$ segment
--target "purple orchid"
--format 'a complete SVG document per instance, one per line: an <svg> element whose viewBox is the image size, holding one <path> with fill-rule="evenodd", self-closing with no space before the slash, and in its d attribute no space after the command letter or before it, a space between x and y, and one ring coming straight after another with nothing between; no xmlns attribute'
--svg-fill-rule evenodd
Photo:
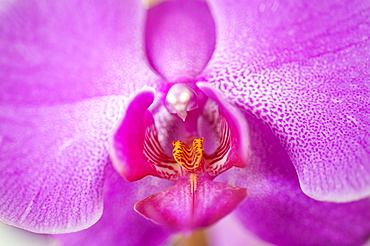
<svg viewBox="0 0 370 246"><path fill-rule="evenodd" d="M161 245L172 233L189 231L210 226L232 211L247 229L265 241L279 245L363 245L370 237L370 77L370 1L318 1L170 0L146 10L140 1L15 0L0 7L0 152L0 220L5 223L37 233L55 234L64 245Z"/></svg>

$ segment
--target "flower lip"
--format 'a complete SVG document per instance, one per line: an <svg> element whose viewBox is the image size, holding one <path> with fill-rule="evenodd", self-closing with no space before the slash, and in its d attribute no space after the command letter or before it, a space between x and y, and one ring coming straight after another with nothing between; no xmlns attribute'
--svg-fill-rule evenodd
<svg viewBox="0 0 370 246"><path fill-rule="evenodd" d="M134 209L140 214L156 223L177 231L187 232L199 228L208 226L216 222L228 214L244 200L248 193L246 189L223 183L211 181L207 175L197 175L193 173L182 178L173 186L161 192L155 194L135 204Z"/></svg>

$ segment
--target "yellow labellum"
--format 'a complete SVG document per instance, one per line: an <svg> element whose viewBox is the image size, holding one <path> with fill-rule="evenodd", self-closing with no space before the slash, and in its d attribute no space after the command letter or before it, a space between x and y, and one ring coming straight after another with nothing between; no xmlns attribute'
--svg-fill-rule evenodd
<svg viewBox="0 0 370 246"><path fill-rule="evenodd" d="M204 138L202 137L203 138L198 138L194 139L191 145L187 145L181 141L180 140L172 142L172 145L174 146L173 153L172 151L175 161L178 163L187 170L190 171L197 169L200 165L203 159L204 148L203 146Z"/></svg>

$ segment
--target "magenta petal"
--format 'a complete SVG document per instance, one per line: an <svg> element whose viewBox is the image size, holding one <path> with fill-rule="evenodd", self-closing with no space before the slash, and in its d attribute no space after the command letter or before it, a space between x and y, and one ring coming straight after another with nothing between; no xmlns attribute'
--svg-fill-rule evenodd
<svg viewBox="0 0 370 246"><path fill-rule="evenodd" d="M143 34L145 11L140 1L135 0L115 1L117 0L98 1L60 0L56 1L42 0L18 0L8 4L0 12L0 102L23 103L37 104L42 103L50 103L73 102L80 99L103 95L118 94L127 96L136 89L153 82L157 77L150 69L145 59Z"/></svg>
<svg viewBox="0 0 370 246"><path fill-rule="evenodd" d="M1 142L0 147L0 220L8 224L35 232L42 233L64 233L83 229L89 227L99 219L102 213L102 190L104 169L109 157L106 144L115 124L122 113L123 100L116 97L105 97L107 98L93 99L71 105L65 105L45 107L20 107L0 106L0 116L1 120L0 129Z"/></svg>
<svg viewBox="0 0 370 246"><path fill-rule="evenodd" d="M206 79L239 104L269 125L287 150L297 172L301 187L306 194L318 200L335 201L350 201L370 196L370 132L369 101L370 31L370 1L294 1L223 1L215 0L210 3L214 14L218 32L217 47L212 60L204 73Z"/></svg>
<svg viewBox="0 0 370 246"><path fill-rule="evenodd" d="M148 59L155 70L170 81L183 77L188 77L193 78L199 74L208 62L213 52L215 43L215 25L211 14L206 3L202 1L192 0L173 0L166 1L148 10L146 29L146 47Z"/></svg>
<svg viewBox="0 0 370 246"><path fill-rule="evenodd" d="M116 173L109 164L104 187L104 211L100 220L91 227L85 230L73 233L60 235L55 236L64 246L79 246L83 245L96 246L137 246L148 245L153 246L158 245L162 245L170 234L169 232L159 226L144 218L133 210L135 202L142 199L147 196L167 187L170 182L152 177L148 177L138 182L131 183L126 181Z"/></svg>
<svg viewBox="0 0 370 246"><path fill-rule="evenodd" d="M370 200L366 199L347 203L334 203L317 201L307 196L301 191L295 170L285 151L271 131L258 120L248 116L248 121L251 128L251 139L252 153L250 165L244 169L232 169L221 175L220 180L234 183L239 186L248 188L249 194L248 199L236 210L236 214L246 227L262 239L277 245L289 245L346 246L363 245L370 236Z"/></svg>
<svg viewBox="0 0 370 246"><path fill-rule="evenodd" d="M104 169L108 160L107 145L108 138L122 113L123 99L117 96L95 99L90 97L112 94L127 95L144 84L151 83L157 78L147 65L144 56L142 37L144 10L140 2L134 0L122 2L108 0L103 2L95 0L82 2L73 0L47 1L18 0L8 4L0 12L0 117L1 121L0 128L1 155L0 160L0 219L6 223L36 232L49 233L64 233L83 229L90 226L98 220L102 212L102 190Z"/></svg>
<svg viewBox="0 0 370 246"><path fill-rule="evenodd" d="M156 173L152 165L149 163L147 157L143 154L145 133L148 127L152 125L154 120L151 114L148 110L149 106L154 102L154 91L151 89L147 89L142 91L135 96L127 106L123 119L110 142L110 155L114 166L118 173L124 177L129 181L134 181L140 179L149 174L155 175Z"/></svg>
<svg viewBox="0 0 370 246"><path fill-rule="evenodd" d="M142 201L138 202L135 206L135 210L147 218L159 224L164 225L172 229L184 231L208 226L230 213L240 202L244 200L247 195L247 189L237 187L225 183L221 183L212 181L208 178L197 176L195 190L193 191L189 181L190 177L185 177L177 182L176 185L163 191L149 197Z"/></svg>

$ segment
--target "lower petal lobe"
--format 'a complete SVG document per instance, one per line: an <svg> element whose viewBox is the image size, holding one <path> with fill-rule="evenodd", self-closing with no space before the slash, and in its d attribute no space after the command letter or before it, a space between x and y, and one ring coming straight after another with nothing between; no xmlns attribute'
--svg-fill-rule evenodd
<svg viewBox="0 0 370 246"><path fill-rule="evenodd" d="M190 174L190 176L183 177L177 181L176 185L170 188L153 195L139 202L135 206L135 210L147 218L154 222L165 226L175 230L184 231L190 231L202 227L209 226L228 214L246 198L248 191L244 188L240 188L229 184L211 181L210 176L202 175Z"/></svg>
<svg viewBox="0 0 370 246"><path fill-rule="evenodd" d="M88 229L73 233L58 235L53 236L63 245L74 246L88 245L91 246L115 246L119 245L130 246L136 246L149 245L154 246L159 245L163 245L164 241L170 236L170 232L162 227L155 224L135 212L133 208L136 201L140 200L151 194L167 188L171 182L153 177L147 177L138 182L130 182L126 181L116 173L110 163L107 168L107 172L105 176L104 193L103 191L104 201L104 211L102 216L98 222Z"/></svg>

